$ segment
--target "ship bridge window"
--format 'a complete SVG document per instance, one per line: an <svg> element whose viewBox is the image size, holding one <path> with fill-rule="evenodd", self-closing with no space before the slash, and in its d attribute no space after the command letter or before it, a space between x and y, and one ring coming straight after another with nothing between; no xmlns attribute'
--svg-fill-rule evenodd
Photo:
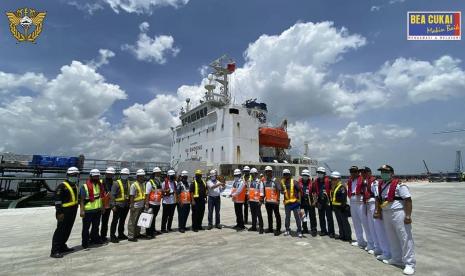
<svg viewBox="0 0 465 276"><path fill-rule="evenodd" d="M230 108L229 111L230 114L239 114L239 110L235 108Z"/></svg>

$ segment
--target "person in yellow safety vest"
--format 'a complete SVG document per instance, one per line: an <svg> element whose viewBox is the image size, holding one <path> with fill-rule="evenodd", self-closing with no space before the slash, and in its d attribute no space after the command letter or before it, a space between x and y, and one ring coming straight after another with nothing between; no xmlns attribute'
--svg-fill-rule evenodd
<svg viewBox="0 0 465 276"><path fill-rule="evenodd" d="M89 246L89 241L93 244L102 244L99 234L99 227L101 215L105 210L102 201L104 188L100 180L100 172L97 168L90 171L90 178L80 187L80 215L83 221L82 232L82 247L86 250ZM89 230L91 226L91 232L89 238Z"/></svg>
<svg viewBox="0 0 465 276"><path fill-rule="evenodd" d="M180 233L185 233L186 229L187 231L186 225L188 217L190 212L191 198L188 179L188 172L184 170L181 173L181 179L177 183L178 205L177 204L178 218L178 229Z"/></svg>
<svg viewBox="0 0 465 276"><path fill-rule="evenodd" d="M111 212L111 208L110 204L111 198L111 188L113 185L116 172L114 168L112 167L108 167L105 172L105 177L103 180L104 193L104 197L102 199L102 203L104 206L105 211L102 215L101 220L101 226L100 233L101 239L103 242L107 242L108 225L109 219Z"/></svg>
<svg viewBox="0 0 465 276"><path fill-rule="evenodd" d="M131 184L129 192L129 199L130 211L128 225L128 241L137 242L140 235L140 228L137 224L140 215L143 210L145 201L145 193L144 189L145 177L145 170L139 169L136 173L136 180Z"/></svg>
<svg viewBox="0 0 465 276"><path fill-rule="evenodd" d="M234 205L236 217L236 225L232 228L238 231L246 230L244 223L243 210L244 203L246 199L246 184L241 177L241 171L238 169L234 169L234 180L231 194Z"/></svg>
<svg viewBox="0 0 465 276"><path fill-rule="evenodd" d="M202 226L202 221L204 216L207 193L206 183L202 178L202 170L195 170L195 178L193 182L189 187L191 195L192 217L192 231L197 232L200 230L205 230Z"/></svg>
<svg viewBox="0 0 465 276"><path fill-rule="evenodd" d="M249 201L248 194L250 185L252 180L252 176L250 174L250 167L248 166L244 166L242 170L243 175L242 179L245 185L244 189L245 188L246 189L244 205L244 224L248 224L248 201Z"/></svg>
<svg viewBox="0 0 465 276"><path fill-rule="evenodd" d="M55 258L62 258L64 253L70 252L74 250L73 248L69 248L66 244L70 235L76 217L78 206L78 192L79 170L75 167L70 167L67 171L66 180L57 186L55 193L55 203L57 226L53 235L51 252L50 257Z"/></svg>
<svg viewBox="0 0 465 276"><path fill-rule="evenodd" d="M121 240L126 240L128 237L124 233L125 222L129 211L129 189L130 183L129 179L130 172L128 168L123 168L120 172L120 177L116 181L116 182L111 188L111 207L113 211L113 218L111 223L110 232L110 238L112 243L117 243ZM116 238L116 231L118 225L118 235Z"/></svg>
<svg viewBox="0 0 465 276"><path fill-rule="evenodd" d="M258 176L258 171L256 168L252 168L251 171L252 180L249 187L249 199L252 218L252 227L247 230L250 231L259 231L259 235L264 233L263 226L263 220L261 210L261 206L264 200L264 190L263 183ZM258 220L259 227L257 230L257 218Z"/></svg>
<svg viewBox="0 0 465 276"><path fill-rule="evenodd" d="M159 167L155 167L152 171L152 175L146 184L145 189L145 210L151 210L153 216L152 223L148 229L146 229L146 233L149 238L153 238L157 235L161 234L161 231L156 231L155 226L156 222L156 218L160 210L162 197L162 179L161 175L162 171Z"/></svg>
<svg viewBox="0 0 465 276"><path fill-rule="evenodd" d="M347 191L346 187L342 184L341 179L341 175L338 171L334 171L330 174L331 184L330 198L336 218L339 230L339 236L334 237L337 239L348 242L352 242L351 234L351 230L348 218L350 211L347 210Z"/></svg>
<svg viewBox="0 0 465 276"><path fill-rule="evenodd" d="M284 233L285 237L290 235L290 220L291 212L293 212L297 227L297 234L299 238L303 237L302 233L301 224L301 215L300 208L301 194L300 187L297 181L295 181L291 176L290 169L283 169L283 178L281 182L282 192L284 196L285 214L285 224L286 232Z"/></svg>

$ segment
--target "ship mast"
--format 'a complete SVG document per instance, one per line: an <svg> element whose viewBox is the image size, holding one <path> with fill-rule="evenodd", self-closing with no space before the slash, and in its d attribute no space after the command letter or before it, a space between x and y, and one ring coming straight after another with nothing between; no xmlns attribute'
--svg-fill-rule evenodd
<svg viewBox="0 0 465 276"><path fill-rule="evenodd" d="M225 54L211 63L210 62L210 66L213 70L212 75L209 75L209 84L205 85L205 87L207 90L207 96L214 96L213 89L215 88L212 83L213 77L214 75L214 80L222 85L220 88L220 94L216 96L221 96L221 100L226 104L231 103L231 95L229 89L229 84L228 75L232 74L235 71L236 67L234 60L230 58Z"/></svg>

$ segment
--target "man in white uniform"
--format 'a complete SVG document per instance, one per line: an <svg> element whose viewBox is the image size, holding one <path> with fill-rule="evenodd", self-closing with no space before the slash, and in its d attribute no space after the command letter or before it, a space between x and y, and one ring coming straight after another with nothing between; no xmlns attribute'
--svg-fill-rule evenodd
<svg viewBox="0 0 465 276"><path fill-rule="evenodd" d="M367 214L366 205L363 200L363 178L359 174L359 170L357 166L353 166L349 169L350 175L347 185L347 190L348 196L350 200L350 209L354 230L356 237L356 241L351 244L354 246L358 246L368 251L368 250L373 249L373 242L371 239L368 228L367 218ZM365 232L366 241L364 237L364 232Z"/></svg>
<svg viewBox="0 0 465 276"><path fill-rule="evenodd" d="M382 262L393 265L405 265L403 273L407 275L412 275L415 271L415 267L416 263L414 249L414 243L411 228L412 230L411 222L412 204L411 195L407 186L399 181L397 178L393 178L394 170L390 165L384 165L378 169L381 173L382 182L379 183L379 200L377 208L376 215L383 219L386 232L389 242L391 253L391 259ZM381 207L382 213L379 212Z"/></svg>

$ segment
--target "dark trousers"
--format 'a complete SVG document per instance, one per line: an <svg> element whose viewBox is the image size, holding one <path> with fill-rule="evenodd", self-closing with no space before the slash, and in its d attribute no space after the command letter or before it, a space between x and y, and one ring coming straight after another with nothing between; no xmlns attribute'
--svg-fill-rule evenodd
<svg viewBox="0 0 465 276"><path fill-rule="evenodd" d="M162 219L161 231L167 230L171 231L171 228L174 214L176 206L176 204L163 204Z"/></svg>
<svg viewBox="0 0 465 276"><path fill-rule="evenodd" d="M234 203L235 212L236 218L236 227L240 228L244 228L245 227L244 222L243 211L244 203Z"/></svg>
<svg viewBox="0 0 465 276"><path fill-rule="evenodd" d="M192 207L192 229L195 230L200 230L202 227L202 223L205 211L205 198L199 198L194 198L195 203Z"/></svg>
<svg viewBox="0 0 465 276"><path fill-rule="evenodd" d="M88 247L89 243L89 238L93 243L97 243L101 241L100 239L99 232L99 226L100 222L101 214L100 210L92 212L86 212L84 218L82 219L83 221L82 232L82 246L84 247ZM90 236L89 235L89 230L91 227Z"/></svg>
<svg viewBox="0 0 465 276"><path fill-rule="evenodd" d="M181 229L185 230L187 221L190 211L190 204L179 204L177 205L178 217L178 229Z"/></svg>
<svg viewBox="0 0 465 276"><path fill-rule="evenodd" d="M267 212L268 222L268 226L269 230L273 230L273 211L276 221L276 230L279 231L280 231L281 227L281 217L279 211L279 204L267 203L265 203L266 210Z"/></svg>
<svg viewBox="0 0 465 276"><path fill-rule="evenodd" d="M318 213L319 217L320 227L322 233L334 234L335 233L334 228L334 224L332 212L332 206L328 204L320 204L320 208L318 208ZM326 220L328 225L328 230L326 227Z"/></svg>
<svg viewBox="0 0 465 276"><path fill-rule="evenodd" d="M106 211L102 214L101 219L101 228L100 235L102 239L107 237L108 230L108 226L109 218L111 213L111 209L109 208L104 210Z"/></svg>
<svg viewBox="0 0 465 276"><path fill-rule="evenodd" d="M350 241L352 240L351 235L351 230L348 218L347 212L346 212L344 207L340 206L334 206L333 208L336 218L338 225L340 238L345 241Z"/></svg>
<svg viewBox="0 0 465 276"><path fill-rule="evenodd" d="M122 237L124 236L124 232L125 222L129 211L129 207L128 206L124 207L116 206L116 211L113 212L113 216L110 229L110 237L115 237L116 235L116 230L118 227L118 237Z"/></svg>
<svg viewBox="0 0 465 276"><path fill-rule="evenodd" d="M213 225L213 209L215 209L215 225L218 226L220 225L220 216L221 200L220 196L214 196L216 197L210 196L208 196L208 225L211 226Z"/></svg>
<svg viewBox="0 0 465 276"><path fill-rule="evenodd" d="M67 242L72 230L77 212L77 205L75 206L63 208L63 212L64 216L63 220L57 222L57 226L52 239L52 245L51 252L52 254L60 252L67 247L66 242Z"/></svg>
<svg viewBox="0 0 465 276"><path fill-rule="evenodd" d="M156 229L155 231L156 218L158 214L160 209L160 205L155 205L149 204L149 208L152 210L153 218L152 222L149 228L147 229L146 230L146 234L149 236L154 236Z"/></svg>
<svg viewBox="0 0 465 276"><path fill-rule="evenodd" d="M247 197L244 203L244 214L243 219L244 217L244 223L247 224L248 224L248 211L249 207L248 209L249 203Z"/></svg>
<svg viewBox="0 0 465 276"><path fill-rule="evenodd" d="M315 207L310 205L308 202L304 202L301 206L304 212L304 214L307 218L307 222L302 221L303 232L308 232L308 219L310 222L310 230L312 233L316 233L317 231L317 221L316 216Z"/></svg>
<svg viewBox="0 0 465 276"><path fill-rule="evenodd" d="M261 203L259 202L255 202L249 201L250 205L252 220L252 228L255 229L256 229L257 224L257 220L258 218L259 228L261 231L263 228L263 220L261 210Z"/></svg>

